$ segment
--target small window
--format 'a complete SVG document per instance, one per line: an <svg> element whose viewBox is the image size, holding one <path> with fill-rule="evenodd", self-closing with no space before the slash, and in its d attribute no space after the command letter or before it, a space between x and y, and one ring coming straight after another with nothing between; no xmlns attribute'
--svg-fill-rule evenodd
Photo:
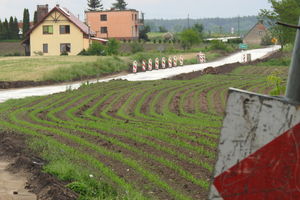
<svg viewBox="0 0 300 200"><path fill-rule="evenodd" d="M100 20L103 21L107 21L107 15L106 14L102 14L101 16L100 14Z"/></svg>
<svg viewBox="0 0 300 200"><path fill-rule="evenodd" d="M43 26L43 34L53 34L53 26L51 25L47 25Z"/></svg>
<svg viewBox="0 0 300 200"><path fill-rule="evenodd" d="M100 32L103 33L108 33L108 31L107 27L101 27Z"/></svg>
<svg viewBox="0 0 300 200"><path fill-rule="evenodd" d="M48 44L43 44L43 53L48 53Z"/></svg>
<svg viewBox="0 0 300 200"><path fill-rule="evenodd" d="M70 34L70 26L68 25L60 25L60 34Z"/></svg>
<svg viewBox="0 0 300 200"><path fill-rule="evenodd" d="M62 53L71 52L71 44L69 43L63 43L61 44L60 45L60 52Z"/></svg>
<svg viewBox="0 0 300 200"><path fill-rule="evenodd" d="M259 31L258 33L261 37L263 35L263 31Z"/></svg>

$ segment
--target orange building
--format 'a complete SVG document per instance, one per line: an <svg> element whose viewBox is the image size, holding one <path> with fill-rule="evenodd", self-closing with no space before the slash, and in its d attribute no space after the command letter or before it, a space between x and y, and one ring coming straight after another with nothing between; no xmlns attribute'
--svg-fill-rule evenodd
<svg viewBox="0 0 300 200"><path fill-rule="evenodd" d="M118 10L96 11L85 11L86 22L95 33L96 31L96 37L105 38L128 39L138 39L139 35L139 26L143 25L143 20L139 19L139 11L131 9L129 10Z"/></svg>

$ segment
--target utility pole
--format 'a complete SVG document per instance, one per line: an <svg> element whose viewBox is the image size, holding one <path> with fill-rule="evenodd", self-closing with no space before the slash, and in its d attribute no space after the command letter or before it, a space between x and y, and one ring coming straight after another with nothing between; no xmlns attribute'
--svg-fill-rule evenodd
<svg viewBox="0 0 300 200"><path fill-rule="evenodd" d="M238 35L240 38L240 16L238 14Z"/></svg>

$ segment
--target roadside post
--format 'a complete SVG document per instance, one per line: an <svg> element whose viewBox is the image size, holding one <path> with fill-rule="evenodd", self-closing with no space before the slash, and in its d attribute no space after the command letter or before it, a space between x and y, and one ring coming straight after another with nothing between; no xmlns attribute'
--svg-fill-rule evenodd
<svg viewBox="0 0 300 200"><path fill-rule="evenodd" d="M300 182L299 180L300 170L300 84L299 80L300 74L300 38L299 25L297 32L289 74L285 97L277 97L258 94L231 88L229 89L227 101L226 114L223 123L218 149L218 156L214 171L214 180L210 189L209 200L254 200L258 199L269 200L295 200L300 199Z"/></svg>
<svg viewBox="0 0 300 200"><path fill-rule="evenodd" d="M197 56L199 63L205 63L206 61L206 57L204 53L200 52L197 54Z"/></svg>
<svg viewBox="0 0 300 200"><path fill-rule="evenodd" d="M146 61L144 59L142 62L142 71L146 71Z"/></svg>
<svg viewBox="0 0 300 200"><path fill-rule="evenodd" d="M180 58L180 66L183 66L184 64L184 60L182 55L181 54L179 60Z"/></svg>
<svg viewBox="0 0 300 200"><path fill-rule="evenodd" d="M151 71L152 71L152 63L153 65L152 59L149 59L148 62L148 70Z"/></svg>
<svg viewBox="0 0 300 200"><path fill-rule="evenodd" d="M166 67L166 58L164 56L162 59L162 68L165 69Z"/></svg>
<svg viewBox="0 0 300 200"><path fill-rule="evenodd" d="M137 65L138 65L137 61L134 61L133 64L133 73L137 73Z"/></svg>
<svg viewBox="0 0 300 200"><path fill-rule="evenodd" d="M177 67L177 57L175 55L173 58L173 66L176 67Z"/></svg>
<svg viewBox="0 0 300 200"><path fill-rule="evenodd" d="M171 68L172 66L172 57L169 57L168 60L168 67Z"/></svg>
<svg viewBox="0 0 300 200"><path fill-rule="evenodd" d="M156 58L155 61L155 69L158 70L159 68L159 58Z"/></svg>

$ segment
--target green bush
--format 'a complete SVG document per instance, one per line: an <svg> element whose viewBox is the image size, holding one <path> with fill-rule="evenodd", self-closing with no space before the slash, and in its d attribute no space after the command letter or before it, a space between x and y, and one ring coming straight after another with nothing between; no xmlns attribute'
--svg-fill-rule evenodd
<svg viewBox="0 0 300 200"><path fill-rule="evenodd" d="M102 44L98 42L93 42L88 49L87 52L88 55L97 55L101 56L100 55L104 56L107 55L107 50L106 46L105 46Z"/></svg>
<svg viewBox="0 0 300 200"><path fill-rule="evenodd" d="M212 42L211 40L210 50L221 50L227 52L233 52L234 50L234 48L230 45L223 42L219 40L213 40Z"/></svg>
<svg viewBox="0 0 300 200"><path fill-rule="evenodd" d="M143 44L141 44L135 41L135 43L134 41L131 45L130 43L131 53L133 53L133 54L144 51L144 49Z"/></svg>
<svg viewBox="0 0 300 200"><path fill-rule="evenodd" d="M243 43L243 40L240 38L236 38L232 39L228 39L228 43L231 44L238 44Z"/></svg>
<svg viewBox="0 0 300 200"><path fill-rule="evenodd" d="M114 39L110 39L107 44L107 55L118 55L120 46L120 42L113 38Z"/></svg>

